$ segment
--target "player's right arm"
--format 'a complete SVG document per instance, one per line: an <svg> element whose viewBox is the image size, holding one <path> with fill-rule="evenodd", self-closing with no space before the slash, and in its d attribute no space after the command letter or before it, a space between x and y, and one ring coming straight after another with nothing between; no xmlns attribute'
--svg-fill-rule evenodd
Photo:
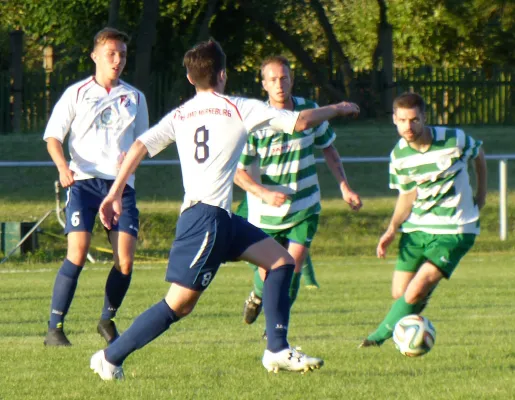
<svg viewBox="0 0 515 400"><path fill-rule="evenodd" d="M271 191L266 188L258 183L250 176L248 172L243 169L238 168L235 175L234 181L239 187L248 192L254 195L264 201L268 204L272 206L279 207L288 199L287 195L283 193L275 191Z"/></svg>
<svg viewBox="0 0 515 400"><path fill-rule="evenodd" d="M43 139L47 142L47 150L58 170L59 174L60 185L65 188L74 184L74 172L70 169L63 150L63 142L70 129L72 123L75 117L75 109L74 94L76 94L76 84L66 90L56 104L51 115L46 127Z"/></svg>
<svg viewBox="0 0 515 400"><path fill-rule="evenodd" d="M379 258L385 258L387 247L392 243L398 230L403 222L406 221L411 213L413 205L417 196L417 191L415 187L411 190L406 192L400 192L396 204L394 211L387 229L381 237L377 246L376 253Z"/></svg>
<svg viewBox="0 0 515 400"><path fill-rule="evenodd" d="M47 150L49 154L57 168L59 173L59 179L61 187L65 188L73 185L74 181L74 172L70 169L67 161L64 155L63 147L61 142L55 138L51 137L47 139Z"/></svg>

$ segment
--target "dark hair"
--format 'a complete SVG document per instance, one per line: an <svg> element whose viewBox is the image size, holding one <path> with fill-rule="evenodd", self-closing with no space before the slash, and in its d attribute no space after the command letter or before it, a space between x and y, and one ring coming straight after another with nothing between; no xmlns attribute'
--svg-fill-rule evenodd
<svg viewBox="0 0 515 400"><path fill-rule="evenodd" d="M287 58L279 55L280 56L272 56L267 58L262 62L261 67L261 75L264 80L264 71L265 67L269 65L274 63L285 66L287 67L290 73L291 73L291 69L290 64Z"/></svg>
<svg viewBox="0 0 515 400"><path fill-rule="evenodd" d="M423 99L419 94L411 92L405 92L397 97L393 102L393 112L395 113L397 109L402 108L407 109L411 109L418 108L421 113L425 113L425 103Z"/></svg>
<svg viewBox="0 0 515 400"><path fill-rule="evenodd" d="M126 33L110 27L106 27L101 30L95 35L94 40L94 49L99 45L104 44L108 40L118 40L124 43L129 43L130 37Z"/></svg>
<svg viewBox="0 0 515 400"><path fill-rule="evenodd" d="M218 76L220 72L226 68L226 56L222 48L218 42L213 39L209 39L208 41L201 42L186 52L183 61L183 63L187 71L195 86L201 89L205 89L214 88L217 84Z"/></svg>

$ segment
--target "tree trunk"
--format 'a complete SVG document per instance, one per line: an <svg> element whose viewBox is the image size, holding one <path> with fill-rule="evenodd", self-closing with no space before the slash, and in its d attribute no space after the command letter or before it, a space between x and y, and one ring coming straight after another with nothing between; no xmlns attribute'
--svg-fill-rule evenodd
<svg viewBox="0 0 515 400"><path fill-rule="evenodd" d="M377 0L380 10L380 18L377 29L378 39L376 47L373 56L373 71L372 90L379 95L380 103L380 114L391 114L393 98L393 33L392 26L388 23L387 16L387 6L385 0Z"/></svg>
<svg viewBox="0 0 515 400"><path fill-rule="evenodd" d="M14 133L20 133L21 131L22 108L23 74L23 63L22 59L23 53L23 40L24 32L20 30L10 31L11 57L11 74L12 84L11 89L13 101L12 129Z"/></svg>
<svg viewBox="0 0 515 400"><path fill-rule="evenodd" d="M159 12L159 0L144 0L143 10L137 36L136 49L136 60L134 81L135 86L147 95L149 87L150 65L151 61L152 47L154 46L156 37L156 25Z"/></svg>
<svg viewBox="0 0 515 400"><path fill-rule="evenodd" d="M324 31L329 43L330 48L340 63L340 66L344 81L344 85L347 97L348 98L352 98L353 94L353 70L350 61L344 52L334 33L330 22L320 1L318 0L309 0L312 8L315 12L318 20Z"/></svg>
<svg viewBox="0 0 515 400"><path fill-rule="evenodd" d="M215 13L218 0L208 0L206 9L205 13L199 32L197 39L197 42L208 40L210 36L209 24L212 18Z"/></svg>
<svg viewBox="0 0 515 400"><path fill-rule="evenodd" d="M111 0L110 3L108 22L108 26L114 28L118 28L119 14L120 4L120 0Z"/></svg>

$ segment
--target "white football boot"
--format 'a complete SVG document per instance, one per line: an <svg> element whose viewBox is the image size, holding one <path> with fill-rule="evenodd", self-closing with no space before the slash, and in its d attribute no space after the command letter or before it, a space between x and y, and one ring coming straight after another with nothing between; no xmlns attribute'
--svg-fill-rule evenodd
<svg viewBox="0 0 515 400"><path fill-rule="evenodd" d="M311 370L318 369L325 364L322 359L314 357L310 357L299 351L301 348L292 348L290 347L276 353L270 352L269 350L265 350L262 360L263 366L270 372L276 373L280 370L283 370L303 373Z"/></svg>
<svg viewBox="0 0 515 400"><path fill-rule="evenodd" d="M103 350L100 350L91 357L90 363L90 367L94 373L98 374L102 380L106 381L115 380L120 380L124 379L123 367L119 366L116 366L110 363L105 359L105 355Z"/></svg>

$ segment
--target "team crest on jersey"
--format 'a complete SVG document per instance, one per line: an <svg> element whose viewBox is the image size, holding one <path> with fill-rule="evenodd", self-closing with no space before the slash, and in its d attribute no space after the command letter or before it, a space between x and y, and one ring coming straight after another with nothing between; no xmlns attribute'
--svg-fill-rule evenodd
<svg viewBox="0 0 515 400"><path fill-rule="evenodd" d="M130 106L131 105L131 101L130 100L126 95L122 95L120 98L120 104L126 108Z"/></svg>
<svg viewBox="0 0 515 400"><path fill-rule="evenodd" d="M100 122L103 128L104 127L110 127L113 123L113 111L110 106L101 112L100 117Z"/></svg>

